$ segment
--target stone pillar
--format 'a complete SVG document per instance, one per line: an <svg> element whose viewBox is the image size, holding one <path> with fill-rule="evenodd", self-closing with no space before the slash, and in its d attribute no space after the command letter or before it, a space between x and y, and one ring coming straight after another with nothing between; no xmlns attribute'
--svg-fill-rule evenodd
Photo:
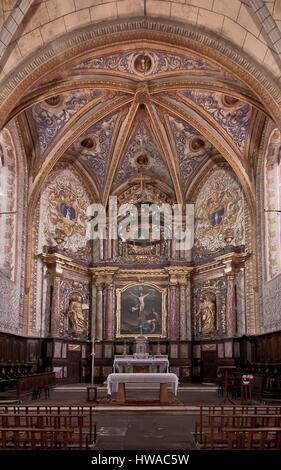
<svg viewBox="0 0 281 470"><path fill-rule="evenodd" d="M176 284L171 284L170 287L170 339L172 340L176 340L177 338L177 332L176 303L176 288L177 288Z"/></svg>
<svg viewBox="0 0 281 470"><path fill-rule="evenodd" d="M96 322L97 314L97 291L95 282L95 278L93 275L92 280L92 293L91 297L92 297L91 316L91 338L94 339L96 338L96 328L97 320Z"/></svg>
<svg viewBox="0 0 281 470"><path fill-rule="evenodd" d="M111 278L106 288L107 297L106 306L106 320L105 329L106 327L105 335L105 339L109 340L113 340L114 336L114 325L113 308L113 304L114 286L113 281Z"/></svg>
<svg viewBox="0 0 281 470"><path fill-rule="evenodd" d="M56 266L53 275L53 292L52 296L51 315L51 320L50 335L55 338L59 337L60 323L60 289L61 283L62 269L60 266Z"/></svg>
<svg viewBox="0 0 281 470"><path fill-rule="evenodd" d="M116 258L118 255L118 240L113 239L112 242L112 258Z"/></svg>
<svg viewBox="0 0 281 470"><path fill-rule="evenodd" d="M191 282L189 274L188 276L186 286L186 318L187 336L187 340L190 341L191 341L192 335L192 314L191 295Z"/></svg>
<svg viewBox="0 0 281 470"><path fill-rule="evenodd" d="M245 275L244 268L241 268L239 272L236 276L235 283L236 283L237 295L237 311L236 309L237 317L237 330L238 336L241 336L246 334L246 316L245 293Z"/></svg>
<svg viewBox="0 0 281 470"><path fill-rule="evenodd" d="M227 336L231 337L235 336L236 332L236 320L235 297L235 278L234 274L228 274L227 277L227 291L226 314L226 326Z"/></svg>
<svg viewBox="0 0 281 470"><path fill-rule="evenodd" d="M102 284L98 283L97 286L97 305L96 324L96 335L95 339L98 340L102 340L103 338L103 288Z"/></svg>
<svg viewBox="0 0 281 470"><path fill-rule="evenodd" d="M105 240L101 239L99 241L99 256L100 260L103 260L104 258L104 241Z"/></svg>
<svg viewBox="0 0 281 470"><path fill-rule="evenodd" d="M167 239L167 257L170 258L171 258L171 239Z"/></svg>
<svg viewBox="0 0 281 470"><path fill-rule="evenodd" d="M173 237L171 241L171 257L172 259L176 259L176 240L174 236Z"/></svg>
<svg viewBox="0 0 281 470"><path fill-rule="evenodd" d="M113 241L112 239L108 239L106 240L107 246L107 257L108 259L112 259L113 245Z"/></svg>
<svg viewBox="0 0 281 470"><path fill-rule="evenodd" d="M180 324L180 340L185 341L187 340L187 319L186 298L186 283L181 281L180 286L180 304L179 308Z"/></svg>

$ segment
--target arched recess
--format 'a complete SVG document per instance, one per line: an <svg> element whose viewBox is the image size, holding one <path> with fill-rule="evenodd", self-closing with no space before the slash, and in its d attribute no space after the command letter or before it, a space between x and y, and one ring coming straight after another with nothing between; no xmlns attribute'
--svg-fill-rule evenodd
<svg viewBox="0 0 281 470"><path fill-rule="evenodd" d="M226 233L230 233L233 238L231 244L235 246L244 247L245 252L250 255L245 264L245 269L238 274L236 281L237 290L240 294L237 298L237 325L239 334L257 334L260 330L260 318L257 307L258 303L257 294L257 276L256 269L257 263L255 233L256 228L255 219L251 215L250 207L245 193L239 179L229 164L217 155L203 167L190 187L186 194L186 203L195 204L195 228L194 257L200 259L208 254L227 248ZM217 214L217 219L212 222L212 215Z"/></svg>
<svg viewBox="0 0 281 470"><path fill-rule="evenodd" d="M0 330L17 334L22 334L23 310L23 292L24 286L22 273L24 269L25 253L25 228L27 197L27 171L26 156L19 128L14 121L6 126L0 133L0 291L1 303Z"/></svg>
<svg viewBox="0 0 281 470"><path fill-rule="evenodd" d="M281 272L281 222L280 218L281 204L281 168L280 161L281 139L281 135L279 130L276 127L271 133L268 141L264 163L264 189L265 231L266 272L266 280L268 281L272 279Z"/></svg>
<svg viewBox="0 0 281 470"><path fill-rule="evenodd" d="M53 279L43 263L40 256L44 251L44 246L54 247L62 254L70 254L86 262L92 262L92 246L87 237L87 222L86 211L89 205L96 201L98 197L90 177L86 174L84 169L69 160L64 160L57 163L44 182L41 193L37 199L32 219L32 233L28 243L29 253L29 263L26 267L29 284L26 288L26 300L29 306L28 314L25 309L24 326L24 334L32 334L36 336L44 336L49 334L50 323L49 318L50 306L47 301L51 301L51 293Z"/></svg>
<svg viewBox="0 0 281 470"><path fill-rule="evenodd" d="M180 50L182 54L191 51L218 64L236 76L248 86L261 101L267 111L277 123L281 123L281 95L279 85L255 62L228 42L224 41L213 33L202 31L198 28L192 26L186 27L181 24L150 18L144 18L111 22L85 28L52 41L49 45L32 55L27 59L2 82L3 86L0 94L1 118L3 123L7 117L20 100L42 77L47 75L50 71L72 59L93 50L105 51L108 46L119 48L128 43L134 45L141 43L173 46L174 50ZM42 183L51 169L50 167L40 182L38 178L38 188L34 187L34 191L30 200L27 223L31 223L33 219L36 203ZM27 292L25 307L27 312L29 307L28 294L30 286L30 273L28 267L31 261L31 244L27 249L26 294ZM255 208L252 204L252 221L255 225Z"/></svg>
<svg viewBox="0 0 281 470"><path fill-rule="evenodd" d="M259 286L261 294L260 297L260 309L262 313L261 326L261 333L267 333L273 331L280 330L281 326L280 310L281 294L281 261L280 251L281 225L280 218L281 220L280 182L280 147L281 145L280 132L273 121L268 121L263 133L258 156L257 173L257 221L259 229L257 233L259 252Z"/></svg>

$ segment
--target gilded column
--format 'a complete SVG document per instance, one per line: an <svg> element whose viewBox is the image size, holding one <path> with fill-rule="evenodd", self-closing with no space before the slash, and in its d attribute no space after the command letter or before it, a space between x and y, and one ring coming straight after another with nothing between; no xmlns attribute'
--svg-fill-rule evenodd
<svg viewBox="0 0 281 470"><path fill-rule="evenodd" d="M103 288L102 284L98 283L97 286L97 306L96 325L96 340L102 340L103 338Z"/></svg>
<svg viewBox="0 0 281 470"><path fill-rule="evenodd" d="M187 319L186 298L186 283L181 282L180 287L180 304L179 308L180 316L180 340L184 341L187 340Z"/></svg>
<svg viewBox="0 0 281 470"><path fill-rule="evenodd" d="M53 274L53 290L52 297L50 331L51 337L59 337L60 321L60 289L61 283L62 269L60 266L56 266L56 267Z"/></svg>

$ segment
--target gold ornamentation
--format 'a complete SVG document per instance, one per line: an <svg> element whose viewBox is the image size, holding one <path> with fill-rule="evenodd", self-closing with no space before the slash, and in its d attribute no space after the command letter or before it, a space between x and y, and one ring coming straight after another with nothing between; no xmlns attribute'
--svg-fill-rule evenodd
<svg viewBox="0 0 281 470"><path fill-rule="evenodd" d="M87 204L76 195L70 188L63 186L58 187L53 185L49 187L48 196L49 205L48 210L48 221L55 226L55 234L52 236L59 242L64 242L66 238L76 235L83 237L86 235L86 214Z"/></svg>

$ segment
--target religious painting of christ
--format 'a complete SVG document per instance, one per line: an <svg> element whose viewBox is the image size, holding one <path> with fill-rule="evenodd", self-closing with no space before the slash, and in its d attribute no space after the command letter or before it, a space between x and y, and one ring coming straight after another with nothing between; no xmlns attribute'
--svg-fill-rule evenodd
<svg viewBox="0 0 281 470"><path fill-rule="evenodd" d="M140 335L155 337L166 337L166 290L152 284L131 284L121 289L116 289L117 301L117 323L116 337L133 337Z"/></svg>

